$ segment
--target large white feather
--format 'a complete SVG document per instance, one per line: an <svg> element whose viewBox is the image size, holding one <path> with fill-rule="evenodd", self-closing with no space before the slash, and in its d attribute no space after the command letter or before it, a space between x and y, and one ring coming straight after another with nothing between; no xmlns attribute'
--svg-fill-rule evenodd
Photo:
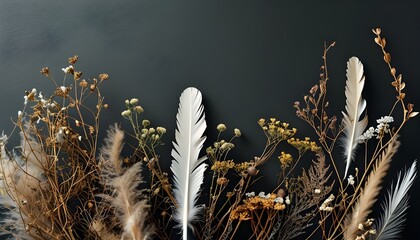
<svg viewBox="0 0 420 240"><path fill-rule="evenodd" d="M387 197L382 204L383 212L378 222L376 228L378 233L374 236L376 240L397 239L402 230L402 225L405 221L406 212L408 208L408 197L407 193L412 185L417 173L416 170L416 160L412 165L408 171L406 171L403 178L401 178L401 171L398 175L398 178L395 187L392 185Z"/></svg>
<svg viewBox="0 0 420 240"><path fill-rule="evenodd" d="M363 66L359 59L356 57L351 57L347 63L347 78L345 92L346 100L346 104L345 108L347 113L343 112L343 123L344 137L341 139L345 148L344 155L346 159L346 166L344 178L346 177L350 164L354 157L356 148L358 143L358 138L363 134L368 122L367 115L361 120L359 120L366 107L366 102L361 96L365 81Z"/></svg>
<svg viewBox="0 0 420 240"><path fill-rule="evenodd" d="M183 239L187 240L187 230L192 221L196 220L198 212L200 208L196 205L204 175L206 165L202 164L206 157L198 158L201 149L206 138L202 136L206 128L205 115L203 110L201 93L195 88L190 87L184 90L180 97L180 101L177 116L177 129L175 133L175 142L173 142L172 157L174 158L171 165L171 169L174 177L174 195L177 202L177 206L175 211L174 218L182 228Z"/></svg>

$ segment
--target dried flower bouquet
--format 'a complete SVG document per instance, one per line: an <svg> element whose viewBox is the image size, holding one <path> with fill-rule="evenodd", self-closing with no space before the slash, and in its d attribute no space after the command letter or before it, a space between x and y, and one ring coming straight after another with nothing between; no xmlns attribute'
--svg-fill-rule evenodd
<svg viewBox="0 0 420 240"><path fill-rule="evenodd" d="M110 78L106 73L90 80L81 79L82 73L76 69L77 55L69 58L70 66L62 69L66 75L60 84L53 77L47 67L40 71L56 86L52 96L45 96L34 88L26 93L23 107L14 123L20 135L20 145L8 150L6 146L9 137L2 135L0 142L1 207L5 216L1 221L2 235L22 239L197 239L312 239L396 239L401 232L408 206L408 191L416 176L416 162L396 177L396 183L391 185L384 197L380 197L383 180L391 166L393 156L400 145L398 135L406 123L418 114L411 103L406 104L405 85L401 76L391 64L391 55L386 50L386 40L381 35L381 29L373 29L375 41L380 47L393 79L392 85L396 91L396 101L385 116L377 120L377 126L368 126L367 105L362 95L365 80L362 63L354 56L347 62L346 103L342 118L329 113L327 53L335 44L325 45L319 83L313 86L301 102L295 101L296 115L309 124L318 137L317 142L305 136L297 137L297 130L274 118L260 119L258 123L266 137L266 146L260 154L248 161L234 160L229 156L242 132L235 128L231 137L225 138L227 128L225 124L217 125L218 138L212 143L203 136L207 126L201 93L196 88L187 88L181 95L176 121L177 125L171 157L157 154L167 129L153 126L150 121L142 118L143 109L136 98L125 101L125 108L121 115L133 127L125 132L118 124L110 127L104 140L99 139L101 112L108 107L99 88ZM276 155L281 167L276 188L256 191L255 184L264 172L259 168L271 159ZM300 171L296 168L302 157L308 154L314 159L309 167ZM364 161L363 168L352 168L358 150ZM372 214L373 205L383 198L381 215ZM212 179L205 189L203 183L207 171ZM402 120L395 120L392 115L401 108ZM296 149L295 153L285 152L283 145L289 145ZM160 161L171 161L170 169L163 168ZM132 151L128 154L123 149L123 145L130 145ZM340 169L337 163L344 160L346 168Z"/></svg>

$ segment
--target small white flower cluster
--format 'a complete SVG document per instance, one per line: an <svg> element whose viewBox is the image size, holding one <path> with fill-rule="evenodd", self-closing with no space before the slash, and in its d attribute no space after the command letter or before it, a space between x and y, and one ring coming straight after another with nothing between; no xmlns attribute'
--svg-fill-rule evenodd
<svg viewBox="0 0 420 240"><path fill-rule="evenodd" d="M271 194L270 193L266 195L265 192L260 192L258 196L262 198L268 199L269 197L270 199Z"/></svg>
<svg viewBox="0 0 420 240"><path fill-rule="evenodd" d="M320 211L323 211L332 212L333 208L334 207L329 206L331 202L335 199L335 197L332 193L321 205L319 208Z"/></svg>
<svg viewBox="0 0 420 240"><path fill-rule="evenodd" d="M354 177L351 175L349 175L347 181L348 179L348 184L353 185L354 185L355 181L354 182Z"/></svg>
<svg viewBox="0 0 420 240"><path fill-rule="evenodd" d="M285 204L290 205L291 203L291 201L289 197L290 196L286 196L284 200L283 197L278 196L280 197L276 197L273 201L276 203L287 203ZM271 193L265 194L265 192L260 192L258 195L258 197L266 199L268 199L271 197ZM248 198L255 197L255 192L248 192L250 193L245 193L245 196Z"/></svg>
<svg viewBox="0 0 420 240"><path fill-rule="evenodd" d="M52 108L56 107L56 103L45 99L44 98L42 94L42 92L39 93L39 98L43 108L51 109Z"/></svg>
<svg viewBox="0 0 420 240"><path fill-rule="evenodd" d="M245 193L246 197L249 198L254 197L255 196L255 192L248 192L250 193Z"/></svg>
<svg viewBox="0 0 420 240"><path fill-rule="evenodd" d="M320 194L321 192L321 190L320 189L316 189L314 190L315 194Z"/></svg>
<svg viewBox="0 0 420 240"><path fill-rule="evenodd" d="M392 116L384 116L386 117L382 117L379 119L377 121L378 125L376 130L375 128L375 132L379 133L382 132L388 133L389 131L389 123L393 122L394 120Z"/></svg>
<svg viewBox="0 0 420 240"><path fill-rule="evenodd" d="M378 138L379 138L381 134L390 132L389 131L389 123L393 122L394 120L392 116L384 116L379 119L377 119L377 121L378 125L377 125L376 129L372 127L366 130L366 132L361 135L358 139L358 143L362 143L365 142L375 136Z"/></svg>
<svg viewBox="0 0 420 240"><path fill-rule="evenodd" d="M366 132L361 135L358 139L358 143L362 143L370 139L375 136L376 136L375 133L375 129L372 127L370 127L370 128L366 130Z"/></svg>

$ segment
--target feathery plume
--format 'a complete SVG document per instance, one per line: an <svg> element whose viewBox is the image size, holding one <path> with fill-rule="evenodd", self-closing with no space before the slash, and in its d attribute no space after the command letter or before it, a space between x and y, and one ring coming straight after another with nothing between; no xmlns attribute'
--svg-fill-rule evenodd
<svg viewBox="0 0 420 240"><path fill-rule="evenodd" d="M393 239L397 239L402 230L402 226L405 221L406 212L409 206L408 205L409 196L407 195L408 191L412 185L415 178L417 174L416 167L416 162L415 160L409 170L405 172L403 177L401 177L401 172L398 174L397 183L391 186L390 190L388 192L387 198L383 201L382 206L383 212L377 223L375 223L375 228L377 232L375 239L382 240Z"/></svg>
<svg viewBox="0 0 420 240"><path fill-rule="evenodd" d="M400 142L396 140L396 136L383 151L381 155L376 159L375 164L366 181L365 187L361 191L360 195L357 201L353 207L352 212L348 213L342 227L344 231L343 236L345 240L353 239L357 236L359 224L365 222L368 215L372 210L372 206L376 201L379 193L382 187L381 184L384 177L389 169L392 158L400 146Z"/></svg>

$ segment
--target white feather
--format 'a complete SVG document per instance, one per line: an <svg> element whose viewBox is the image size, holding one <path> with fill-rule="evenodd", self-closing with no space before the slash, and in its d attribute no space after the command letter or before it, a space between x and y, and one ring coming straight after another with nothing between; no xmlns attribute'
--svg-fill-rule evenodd
<svg viewBox="0 0 420 240"><path fill-rule="evenodd" d="M377 232L375 239L380 240L393 239L397 239L402 230L402 225L405 221L406 212L408 208L408 197L407 193L412 185L417 173L416 170L416 160L412 165L408 171L406 171L403 178L401 178L401 171L398 175L397 182L395 186L391 185L391 189L388 191L388 195L385 199L382 205L383 212L376 226Z"/></svg>
<svg viewBox="0 0 420 240"><path fill-rule="evenodd" d="M363 66L357 57L351 57L347 63L347 78L345 92L346 100L346 104L345 108L347 113L343 112L343 123L344 137L341 139L345 148L344 155L346 159L346 166L344 178L346 177L350 164L354 157L356 148L358 143L358 138L363 134L368 122L367 115L360 122L359 120L366 107L366 102L361 96L365 81Z"/></svg>
<svg viewBox="0 0 420 240"><path fill-rule="evenodd" d="M199 195L201 185L203 181L204 173L206 165L202 164L206 157L198 158L201 149L206 138L202 136L206 128L205 115L203 110L201 93L195 88L190 87L184 90L180 97L180 101L177 116L177 129L175 133L175 142L173 142L172 157L174 158L171 165L171 170L174 177L174 195L177 202L177 206L175 211L174 218L182 228L183 239L187 240L187 231L189 225L191 228L191 222L197 219L197 215L200 208L196 205Z"/></svg>

